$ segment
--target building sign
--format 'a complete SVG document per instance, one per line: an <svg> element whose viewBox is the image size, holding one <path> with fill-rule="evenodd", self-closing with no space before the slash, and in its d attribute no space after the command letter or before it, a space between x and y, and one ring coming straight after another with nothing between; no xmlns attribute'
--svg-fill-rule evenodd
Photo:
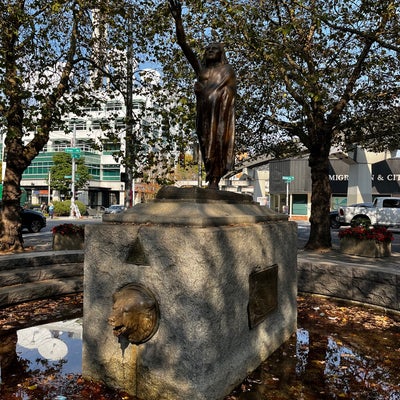
<svg viewBox="0 0 400 400"><path fill-rule="evenodd" d="M381 181L392 182L400 182L400 174L389 174L385 175L379 174L378 175L372 174L370 179L374 182L375 181L383 182ZM329 180L332 181L348 181L349 177L347 174L329 174Z"/></svg>
<svg viewBox="0 0 400 400"><path fill-rule="evenodd" d="M290 184L290 190L292 194L297 194L312 193L311 171L307 159L299 159L291 160L278 160L270 162L270 184L269 188L271 194L284 194L286 190L286 182L281 177L294 177ZM400 158L392 158L371 164L371 183L373 195L399 195L400 191ZM349 175L349 165L342 160L338 159L330 159L328 175L333 196L339 196L344 197L347 195Z"/></svg>

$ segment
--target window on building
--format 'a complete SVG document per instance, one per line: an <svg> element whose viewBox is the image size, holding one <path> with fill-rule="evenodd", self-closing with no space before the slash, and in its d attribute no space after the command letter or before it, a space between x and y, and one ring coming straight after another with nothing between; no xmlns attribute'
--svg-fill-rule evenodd
<svg viewBox="0 0 400 400"><path fill-rule="evenodd" d="M102 176L103 180L108 181L120 181L120 167L119 165L111 164L104 164L103 167L102 172Z"/></svg>
<svg viewBox="0 0 400 400"><path fill-rule="evenodd" d="M53 147L52 145L53 150L57 152L66 150L65 149L65 148L70 147L70 140L54 140L53 143Z"/></svg>
<svg viewBox="0 0 400 400"><path fill-rule="evenodd" d="M99 119L95 120L92 120L91 123L91 129L94 130L103 130L110 129L110 121L109 121L105 119Z"/></svg>
<svg viewBox="0 0 400 400"><path fill-rule="evenodd" d="M100 111L100 108L97 106L87 106L89 107L84 107L83 110L87 112L96 112Z"/></svg>
<svg viewBox="0 0 400 400"><path fill-rule="evenodd" d="M99 181L100 179L100 165L96 164L89 164L85 163L85 164L88 169L89 174L91 175L93 181L94 180Z"/></svg>
<svg viewBox="0 0 400 400"><path fill-rule="evenodd" d="M73 131L75 126L75 130L78 131L86 130L86 121L84 120L76 120L74 121L70 121L68 126L69 130Z"/></svg>
<svg viewBox="0 0 400 400"><path fill-rule="evenodd" d="M125 128L125 120L122 118L118 118L115 123L115 127L120 129L121 128Z"/></svg>
<svg viewBox="0 0 400 400"><path fill-rule="evenodd" d="M31 164L24 172L22 179L47 179L52 162L50 161L36 161Z"/></svg>
<svg viewBox="0 0 400 400"><path fill-rule="evenodd" d="M93 120L91 123L91 128L94 130L101 130L101 124L102 126L101 120Z"/></svg>
<svg viewBox="0 0 400 400"><path fill-rule="evenodd" d="M120 143L116 143L108 142L103 145L104 150L111 151L120 150Z"/></svg>
<svg viewBox="0 0 400 400"><path fill-rule="evenodd" d="M87 139L78 139L76 142L76 147L80 148L82 151L86 152L90 152L94 151L95 146L95 142L93 139L89 138Z"/></svg>
<svg viewBox="0 0 400 400"><path fill-rule="evenodd" d="M113 101L111 102L107 102L106 106L106 110L109 111L115 111L122 110L122 103L118 101Z"/></svg>
<svg viewBox="0 0 400 400"><path fill-rule="evenodd" d="M58 131L63 131L64 129L65 128L61 125L57 125L53 127L52 130L53 131L60 132Z"/></svg>
<svg viewBox="0 0 400 400"><path fill-rule="evenodd" d="M136 100L134 101L133 101L132 105L132 109L135 110L139 110L144 108L144 101L140 100Z"/></svg>

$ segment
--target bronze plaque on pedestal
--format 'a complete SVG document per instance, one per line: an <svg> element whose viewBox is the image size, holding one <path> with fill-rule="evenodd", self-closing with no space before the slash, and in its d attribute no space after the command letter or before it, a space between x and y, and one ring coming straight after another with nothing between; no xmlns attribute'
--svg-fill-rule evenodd
<svg viewBox="0 0 400 400"><path fill-rule="evenodd" d="M278 305L278 265L274 264L272 266L254 271L249 276L249 302L248 307L249 325L250 329L254 328L263 321L264 321L268 314L269 314L276 310Z"/></svg>

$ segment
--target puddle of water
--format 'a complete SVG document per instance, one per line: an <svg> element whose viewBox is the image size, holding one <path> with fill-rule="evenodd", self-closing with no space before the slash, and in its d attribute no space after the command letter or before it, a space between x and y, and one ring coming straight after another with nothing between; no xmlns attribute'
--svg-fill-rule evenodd
<svg viewBox="0 0 400 400"><path fill-rule="evenodd" d="M32 399L51 399L62 398L62 394L57 392L63 389L58 388L57 379L67 379L70 374L80 374L82 366L82 319L78 319L42 325L20 330L4 339L0 348L1 380L0 398L25 400Z"/></svg>
<svg viewBox="0 0 400 400"><path fill-rule="evenodd" d="M326 302L329 306L328 311L318 307L299 307L299 328L294 336L274 353L236 389L224 400L261 400L265 399L284 400L358 399L367 400L400 400L400 318L394 319L378 313L370 320L366 321L373 311L359 311L353 307L342 307ZM6 400L68 400L89 398L97 400L122 399L128 400L136 398L84 382L81 378L82 334L82 319L47 324L21 330L4 339L0 345L1 384L0 389L0 398ZM360 320L361 324L349 323L351 313ZM379 326L379 321L384 321L383 326Z"/></svg>
<svg viewBox="0 0 400 400"><path fill-rule="evenodd" d="M303 329L298 329L296 336L282 346L248 378L247 382L235 391L233 395L228 397L229 400L238 399L272 399L276 400L297 399L315 400L328 399L343 399L400 400L400 380L398 367L392 368L391 362L383 357L379 358L363 353L348 343L343 343L339 336L328 336L315 334Z"/></svg>
<svg viewBox="0 0 400 400"><path fill-rule="evenodd" d="M39 370L43 371L50 366L54 368L59 367L59 374L77 373L81 373L82 365L82 318L38 326L19 330L17 333L17 343L16 352L19 357L27 361L30 370Z"/></svg>
<svg viewBox="0 0 400 400"><path fill-rule="evenodd" d="M327 399L338 400L342 399L355 400L400 400L400 317L388 315L360 307L340 306L324 301L328 307L299 307L299 324L303 327L298 329L295 335L274 353L238 387L224 400L261 400L265 399L284 400L318 400Z"/></svg>

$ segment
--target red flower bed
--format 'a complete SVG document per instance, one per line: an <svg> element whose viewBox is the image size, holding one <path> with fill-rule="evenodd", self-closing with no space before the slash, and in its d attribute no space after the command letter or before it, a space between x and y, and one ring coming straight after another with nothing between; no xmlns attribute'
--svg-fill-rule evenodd
<svg viewBox="0 0 400 400"><path fill-rule="evenodd" d="M58 233L62 235L75 234L80 234L83 238L84 234L84 225L78 225L70 223L66 223L64 224L58 225L53 227L52 229L52 233L54 234Z"/></svg>
<svg viewBox="0 0 400 400"><path fill-rule="evenodd" d="M348 238L354 238L360 240L374 240L378 242L391 242L394 238L392 232L387 230L387 228L383 227L372 228L364 227L353 227L341 230L338 232L339 239Z"/></svg>

